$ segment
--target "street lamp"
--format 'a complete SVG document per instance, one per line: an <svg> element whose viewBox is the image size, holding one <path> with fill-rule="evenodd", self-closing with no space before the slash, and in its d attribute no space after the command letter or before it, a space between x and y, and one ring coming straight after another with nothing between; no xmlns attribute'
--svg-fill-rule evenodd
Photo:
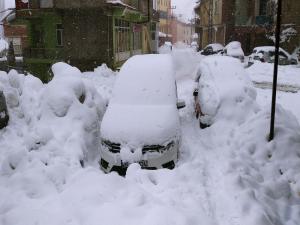
<svg viewBox="0 0 300 225"><path fill-rule="evenodd" d="M270 132L269 141L272 141L274 138L275 119L276 105L276 96L277 86L278 68L279 54L280 36L281 20L282 0L277 0L278 4L277 5L277 16L276 27L275 40L276 38L275 45L275 53L274 72L273 81L272 98L271 117L270 128Z"/></svg>

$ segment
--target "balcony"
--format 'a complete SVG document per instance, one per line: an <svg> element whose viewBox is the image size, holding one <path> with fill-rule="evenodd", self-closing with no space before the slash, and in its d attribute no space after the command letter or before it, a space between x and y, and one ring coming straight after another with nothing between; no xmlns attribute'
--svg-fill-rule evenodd
<svg viewBox="0 0 300 225"><path fill-rule="evenodd" d="M273 24L273 18L271 16L261 15L260 16L256 16L255 19L255 24L261 26L268 26Z"/></svg>

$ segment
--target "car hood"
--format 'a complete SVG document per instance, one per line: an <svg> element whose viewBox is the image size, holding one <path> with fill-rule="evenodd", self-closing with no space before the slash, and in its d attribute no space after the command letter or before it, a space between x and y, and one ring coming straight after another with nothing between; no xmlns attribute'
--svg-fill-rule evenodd
<svg viewBox="0 0 300 225"><path fill-rule="evenodd" d="M101 126L101 137L114 143L127 144L134 146L150 145L157 144L162 144L170 140L178 137L180 132L178 109L174 105L133 105L110 104L104 116Z"/></svg>

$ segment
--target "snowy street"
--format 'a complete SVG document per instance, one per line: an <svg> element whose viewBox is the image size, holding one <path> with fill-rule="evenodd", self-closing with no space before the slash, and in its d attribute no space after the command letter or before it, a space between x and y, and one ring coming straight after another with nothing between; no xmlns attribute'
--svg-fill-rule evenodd
<svg viewBox="0 0 300 225"><path fill-rule="evenodd" d="M112 88L119 75L103 65L92 72L82 73L76 69L59 63L53 68L55 78L48 84L42 84L37 78L22 75L12 71L8 74L0 71L0 87L7 97L10 119L8 127L0 131L0 225L94 225L98 224L121 225L295 225L299 225L300 217L300 132L299 125L300 117L299 92L278 92L278 105L276 119L276 139L269 143L267 139L269 128L271 96L271 89L256 88L257 100L235 114L240 119L235 119L223 112L224 117L217 117L214 124L205 129L200 129L194 111L193 89L195 85L194 78L199 64L203 59L189 50L178 50L173 53L176 69L178 98L185 100L186 107L179 110L181 133L180 157L175 169L142 170L138 164L131 164L125 177L120 176L115 172L106 174L98 168L99 151L97 147L100 123L104 113L106 104L112 96ZM258 80L260 70L251 67L245 70L253 82ZM244 102L242 98L235 102L224 103L235 106ZM291 67L290 71L299 76L300 68ZM287 82L292 82L293 77L289 76ZM286 81L281 75L280 80ZM286 66L285 73L289 72Z"/></svg>

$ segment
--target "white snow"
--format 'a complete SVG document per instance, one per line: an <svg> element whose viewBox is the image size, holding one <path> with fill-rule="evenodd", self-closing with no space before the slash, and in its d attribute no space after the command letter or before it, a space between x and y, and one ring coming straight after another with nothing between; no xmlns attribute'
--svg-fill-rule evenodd
<svg viewBox="0 0 300 225"><path fill-rule="evenodd" d="M244 51L242 50L241 43L236 41L233 41L226 45L224 49L226 50L226 54L229 56L237 57L242 56L244 56Z"/></svg>
<svg viewBox="0 0 300 225"><path fill-rule="evenodd" d="M5 50L7 50L9 46L8 45L8 44L5 40L0 37L0 53Z"/></svg>
<svg viewBox="0 0 300 225"><path fill-rule="evenodd" d="M273 74L274 64L272 63L264 63L257 61L255 61L253 65L246 69L252 80L256 82L263 83L269 83L273 82ZM293 65L287 65L285 66L278 66L278 84L282 85L295 86L300 88L300 71L299 66Z"/></svg>
<svg viewBox="0 0 300 225"><path fill-rule="evenodd" d="M122 143L137 146L151 144L162 144L168 141L173 137L178 136L179 128L178 113L176 107L176 98L175 73L173 69L172 58L168 55L151 55L135 56L129 59L122 67L115 84L112 97L109 103L108 109L103 119L101 127L101 136L105 139L109 140L115 143Z"/></svg>
<svg viewBox="0 0 300 225"><path fill-rule="evenodd" d="M54 66L55 76L52 82L46 85L31 75L25 76L12 71L8 74L0 71L0 90L4 90L10 116L9 126L0 131L0 224L7 225L59 225L63 224L76 225L117 224L144 225L231 225L235 224L250 225L299 225L300 217L300 127L296 117L282 107L288 107L294 113L299 112L299 93L280 93L278 102L284 106L277 106L276 123L276 133L274 141L268 143L270 113L269 90L257 90L259 107L250 104L241 111L232 104L230 111L243 119L236 123L221 117L211 127L201 130L194 115L193 100L194 77L196 70L177 79L178 97L186 101L187 107L180 111L180 118L182 137L179 162L174 170L163 170L151 171L141 170L139 165L133 164L129 167L126 177L120 177L116 173L104 174L95 162L100 158L97 149L98 133L102 114L105 108L101 95L110 98L109 91L116 75L108 72L107 76L98 71L83 74L78 70L64 64ZM290 75L281 77L280 83L297 82L298 67L279 67ZM249 67L251 78L268 77L271 73L271 68L263 70ZM239 94L240 82L235 82L227 86L229 82L223 78L225 88L231 88L234 95ZM234 65L229 64L223 71L224 77ZM195 61L204 59L195 55ZM96 88L103 80L106 84ZM153 75L150 70L146 70L147 74ZM269 65L253 64L259 67Z"/></svg>
<svg viewBox="0 0 300 225"><path fill-rule="evenodd" d="M224 46L221 44L217 43L213 43L208 45L204 48L211 47L212 47L213 51L216 52L220 51L224 49Z"/></svg>
<svg viewBox="0 0 300 225"><path fill-rule="evenodd" d="M244 122L247 117L247 114L252 113L257 110L255 104L256 92L248 76L239 60L226 56L209 56L202 60L198 69L197 76L200 76L199 83L199 101L202 112L205 116L202 119L204 123L211 124L217 120L240 123Z"/></svg>

